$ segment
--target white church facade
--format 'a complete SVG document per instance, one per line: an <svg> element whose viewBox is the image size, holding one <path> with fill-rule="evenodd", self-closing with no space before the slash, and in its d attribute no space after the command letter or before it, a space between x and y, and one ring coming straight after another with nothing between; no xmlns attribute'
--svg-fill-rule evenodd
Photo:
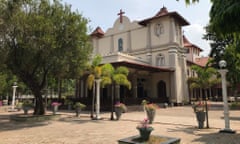
<svg viewBox="0 0 240 144"><path fill-rule="evenodd" d="M130 21L128 17L124 16L124 12L120 11L119 16L114 23L112 28L110 28L105 32L98 26L91 34L93 49L93 55L101 55L103 59L102 63L110 63L114 66L124 66L128 68L130 72L128 78L131 82L133 89L129 90L121 85L118 90L120 97L120 101L126 103L138 103L143 99L147 99L154 102L161 103L171 103L180 104L189 100L189 89L187 83L187 64L189 60L186 58L189 57L189 48L184 46L182 28L189 25L189 22L176 12L168 12L167 8L163 6L157 14L152 17L139 21ZM110 99L112 94L111 89L107 87L101 90L101 99ZM89 92L83 85L79 95L88 97ZM86 79L82 79L84 85Z"/></svg>

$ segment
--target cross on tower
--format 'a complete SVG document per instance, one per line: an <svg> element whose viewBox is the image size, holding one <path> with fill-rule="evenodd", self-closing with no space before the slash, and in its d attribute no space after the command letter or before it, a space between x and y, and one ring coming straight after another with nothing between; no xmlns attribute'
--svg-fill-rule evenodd
<svg viewBox="0 0 240 144"><path fill-rule="evenodd" d="M122 19L123 15L124 14L126 13L122 11L122 9L119 10L121 11L117 14L120 16L120 23L122 23Z"/></svg>

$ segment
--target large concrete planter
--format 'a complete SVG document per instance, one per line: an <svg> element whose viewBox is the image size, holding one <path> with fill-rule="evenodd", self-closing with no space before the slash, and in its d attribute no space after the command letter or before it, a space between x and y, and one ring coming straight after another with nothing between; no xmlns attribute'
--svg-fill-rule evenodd
<svg viewBox="0 0 240 144"><path fill-rule="evenodd" d="M204 128L204 124L206 113L207 112L202 111L198 111L197 113L196 111L196 116L198 123L198 128L200 129Z"/></svg>

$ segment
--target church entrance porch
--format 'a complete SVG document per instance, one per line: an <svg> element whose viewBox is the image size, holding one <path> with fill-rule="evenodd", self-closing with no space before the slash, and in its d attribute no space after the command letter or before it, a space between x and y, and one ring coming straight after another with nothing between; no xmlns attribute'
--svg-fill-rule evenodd
<svg viewBox="0 0 240 144"><path fill-rule="evenodd" d="M104 88L101 88L100 95L101 105L101 109L105 109L105 108L109 110L111 107L111 100L113 96L114 102L119 101L128 105L140 105L142 100L145 99L151 102L158 103L162 103L169 102L171 97L173 97L171 91L173 91L171 84L172 83L171 78L171 74L174 71L167 69L163 69L159 67L147 66L145 65L135 64L127 62L119 62L117 63L113 63L113 67L123 66L128 67L129 71L128 79L131 81L132 87L130 90L126 87L117 85L113 86L114 85L109 85ZM92 97L92 91L88 90L86 86L86 80L87 76L85 76L82 83L81 88L84 92L78 92L82 94L77 97L80 99L86 101L86 104L91 105Z"/></svg>

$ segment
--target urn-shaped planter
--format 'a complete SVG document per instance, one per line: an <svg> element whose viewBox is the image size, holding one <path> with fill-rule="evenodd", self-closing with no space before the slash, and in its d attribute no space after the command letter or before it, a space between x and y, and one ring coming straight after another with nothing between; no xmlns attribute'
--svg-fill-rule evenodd
<svg viewBox="0 0 240 144"><path fill-rule="evenodd" d="M201 129L204 127L205 116L205 112L203 111L198 111L196 112L196 116L198 123L198 128Z"/></svg>
<svg viewBox="0 0 240 144"><path fill-rule="evenodd" d="M76 117L79 117L82 110L83 109L87 106L86 105L79 102L76 102L74 106L76 114Z"/></svg>
<svg viewBox="0 0 240 144"><path fill-rule="evenodd" d="M121 107L115 107L115 110L116 120L119 120L121 117L123 110Z"/></svg>
<svg viewBox="0 0 240 144"><path fill-rule="evenodd" d="M80 107L77 107L76 109L75 107L76 117L79 117L81 112L81 108Z"/></svg>
<svg viewBox="0 0 240 144"><path fill-rule="evenodd" d="M149 124L153 124L152 123L154 120L156 112L156 110L146 110L146 113L149 120Z"/></svg>
<svg viewBox="0 0 240 144"><path fill-rule="evenodd" d="M57 113L58 109L58 105L54 105L53 108L53 114L55 115Z"/></svg>
<svg viewBox="0 0 240 144"><path fill-rule="evenodd" d="M24 112L25 115L27 115L29 110L33 107L33 104L29 101L24 101L22 104L22 108Z"/></svg>
<svg viewBox="0 0 240 144"><path fill-rule="evenodd" d="M32 108L28 106L23 106L22 108L24 112L25 115L27 115L29 110Z"/></svg>
<svg viewBox="0 0 240 144"><path fill-rule="evenodd" d="M145 128L137 128L139 131L140 137L143 141L147 141L148 140L150 136L152 131L153 131L153 128L152 127L149 127Z"/></svg>

